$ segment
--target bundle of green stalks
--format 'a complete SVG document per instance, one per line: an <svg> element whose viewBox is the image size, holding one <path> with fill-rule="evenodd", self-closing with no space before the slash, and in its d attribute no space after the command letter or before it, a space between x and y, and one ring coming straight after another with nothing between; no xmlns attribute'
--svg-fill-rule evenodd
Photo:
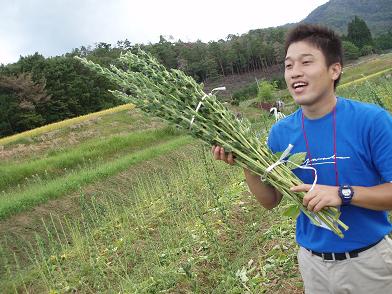
<svg viewBox="0 0 392 294"><path fill-rule="evenodd" d="M111 91L115 96L124 101L132 103L145 112L150 115L161 118L186 130L194 137L200 139L209 145L220 145L227 151L231 151L235 156L237 165L250 170L261 177L263 181L273 186L292 202L291 211L300 210L308 216L314 224L320 226L325 225L336 234L343 238L343 234L339 227L340 226L347 231L347 226L339 220L340 211L332 206L315 213L309 212L302 203L305 192L295 193L290 191L290 187L303 183L290 171L305 160L305 154L294 154L289 157L287 164L278 164L270 171L266 172L270 166L283 159L281 154L272 154L264 140L261 140L251 128L250 122L246 119L239 119L220 102L213 93L206 94L201 85L181 71L174 69L168 70L149 54L139 49L136 53L128 52L119 57L117 66L111 65L110 68L106 68L85 59L77 57L80 61L94 71L106 77L118 85L120 90Z"/></svg>

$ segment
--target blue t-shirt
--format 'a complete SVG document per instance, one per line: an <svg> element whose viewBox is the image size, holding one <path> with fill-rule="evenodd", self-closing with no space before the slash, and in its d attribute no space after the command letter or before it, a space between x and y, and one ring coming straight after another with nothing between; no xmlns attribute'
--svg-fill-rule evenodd
<svg viewBox="0 0 392 294"><path fill-rule="evenodd" d="M336 108L336 147L338 178L339 185L348 184L348 185L369 187L392 181L392 117L388 112L377 106L343 98L338 97ZM331 231L314 225L303 212L297 217L296 240L302 247L321 252L344 252L367 246L377 241L392 231L392 224L388 221L388 211L376 211L352 205L342 206L340 219L349 227L349 231L343 231L344 235L343 240ZM334 159L333 112L320 118L312 120L305 118L304 125L313 167L317 170L318 184L336 186ZM307 151L302 128L302 108L276 123L271 129L268 140L268 145L273 152L284 151L290 143L294 146L291 153L303 152ZM298 169L292 170L304 183L312 184L314 179L312 170ZM308 162L308 156L304 164Z"/></svg>

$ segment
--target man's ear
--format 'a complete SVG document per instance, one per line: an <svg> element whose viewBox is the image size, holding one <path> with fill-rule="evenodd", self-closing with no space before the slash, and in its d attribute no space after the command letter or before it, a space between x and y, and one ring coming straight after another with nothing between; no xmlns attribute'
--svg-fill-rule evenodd
<svg viewBox="0 0 392 294"><path fill-rule="evenodd" d="M342 72L342 67L340 63L335 63L330 65L330 70L331 76L334 81L338 79L340 76Z"/></svg>

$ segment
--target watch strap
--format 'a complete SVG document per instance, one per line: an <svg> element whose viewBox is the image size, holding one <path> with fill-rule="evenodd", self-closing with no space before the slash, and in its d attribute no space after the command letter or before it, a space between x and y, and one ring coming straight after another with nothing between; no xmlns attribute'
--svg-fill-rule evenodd
<svg viewBox="0 0 392 294"><path fill-rule="evenodd" d="M339 187L338 193L342 201L342 205L346 205L350 204L352 199L354 195L354 193L353 188L349 185L343 185Z"/></svg>

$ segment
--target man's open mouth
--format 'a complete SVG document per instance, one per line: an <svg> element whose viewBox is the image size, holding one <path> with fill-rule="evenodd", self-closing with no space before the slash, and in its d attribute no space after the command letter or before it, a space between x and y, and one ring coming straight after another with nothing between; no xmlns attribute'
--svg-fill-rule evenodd
<svg viewBox="0 0 392 294"><path fill-rule="evenodd" d="M296 82L292 84L292 88L296 89L300 89L308 85L308 83L304 82Z"/></svg>

